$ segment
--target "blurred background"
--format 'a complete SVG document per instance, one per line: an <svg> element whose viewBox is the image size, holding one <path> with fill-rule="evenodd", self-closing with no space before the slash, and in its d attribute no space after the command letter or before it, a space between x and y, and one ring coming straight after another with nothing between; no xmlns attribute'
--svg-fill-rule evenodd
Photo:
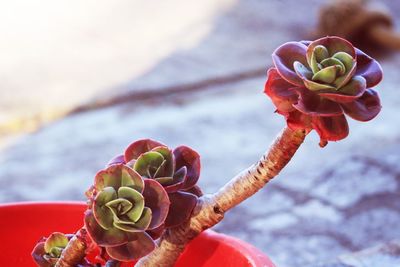
<svg viewBox="0 0 400 267"><path fill-rule="evenodd" d="M174 147L182 143L191 146L202 155L202 172L200 184L205 192L214 192L237 173L257 160L285 125L283 118L275 114L272 104L263 93L266 69L272 64L270 53L283 42L310 38L317 27L318 11L326 2L322 0L297 1L293 0L236 0L170 1L122 0L116 1L94 0L31 1L15 0L0 2L0 172L0 203L47 200L84 200L84 192L92 182L94 174L113 156L123 151L130 142L146 137L155 139ZM384 107L377 119L369 123L350 123L350 134L347 139L320 149L318 136L313 132L284 171L263 190L230 212L216 230L238 237L260 248L279 266L309 266L333 260L336 256L360 250L400 238L400 172L399 83L400 54L393 52L379 58L386 78L378 87ZM400 26L400 2L387 0L382 2L390 9L396 29Z"/></svg>

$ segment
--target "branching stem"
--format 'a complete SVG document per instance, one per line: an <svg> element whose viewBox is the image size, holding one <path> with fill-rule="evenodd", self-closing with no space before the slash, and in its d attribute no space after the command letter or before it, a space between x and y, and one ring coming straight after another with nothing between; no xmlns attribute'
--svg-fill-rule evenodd
<svg viewBox="0 0 400 267"><path fill-rule="evenodd" d="M223 219L225 212L239 204L262 188L283 169L293 156L301 144L302 144L307 133L302 130L292 130L286 127L280 134L269 149L258 162L239 174L230 181L217 192L213 194L202 196L199 200L191 218L187 223L168 230L160 240L159 245L153 252L139 261L135 266L138 267L172 267L175 263L183 251L187 243L203 231L215 225Z"/></svg>

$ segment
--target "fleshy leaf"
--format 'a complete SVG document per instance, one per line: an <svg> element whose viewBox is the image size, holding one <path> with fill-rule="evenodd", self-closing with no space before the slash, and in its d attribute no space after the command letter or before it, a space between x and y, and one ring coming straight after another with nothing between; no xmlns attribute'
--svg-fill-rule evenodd
<svg viewBox="0 0 400 267"><path fill-rule="evenodd" d="M311 81L313 80L304 79L304 85L309 89L312 91L317 91L328 90L332 91L336 90L336 88L332 86L327 84L322 84L317 82Z"/></svg>
<svg viewBox="0 0 400 267"><path fill-rule="evenodd" d="M321 45L314 46L313 53L315 57L317 62L320 62L329 57L329 52L327 48L325 46Z"/></svg>
<svg viewBox="0 0 400 267"><path fill-rule="evenodd" d="M146 230L151 222L152 216L151 210L148 208L144 208L140 219L136 222L127 221L123 220L115 220L114 222L114 226L119 229L124 231L131 232L141 232Z"/></svg>
<svg viewBox="0 0 400 267"><path fill-rule="evenodd" d="M309 115L326 116L333 116L343 114L343 112L339 104L327 99L321 97L317 94L305 88L299 88L295 90L299 93L299 99L297 104L293 105L296 109L300 111Z"/></svg>
<svg viewBox="0 0 400 267"><path fill-rule="evenodd" d="M52 267L53 265L44 258L44 256L46 253L44 249L44 241L40 241L42 242L37 243L32 252L31 255L37 265L41 267Z"/></svg>
<svg viewBox="0 0 400 267"><path fill-rule="evenodd" d="M155 244L151 237L145 232L135 233L136 237L135 239L129 242L122 245L110 247L106 247L106 250L109 256L117 260L126 262L136 260L145 256L154 250Z"/></svg>
<svg viewBox="0 0 400 267"><path fill-rule="evenodd" d="M344 52L348 54L353 58L357 57L356 56L356 53L354 48L351 43L344 39L339 37L333 36L327 36L329 37L324 37L316 40L310 43L308 47L306 52L306 56L308 64L311 64L311 58L315 48L319 46L324 46L328 51L330 57L338 52Z"/></svg>
<svg viewBox="0 0 400 267"><path fill-rule="evenodd" d="M153 229L158 227L163 224L168 213L170 202L167 193L161 185L157 181L149 179L145 179L145 187L143 192L143 196L145 200L145 206L151 209L152 213L152 219L148 229Z"/></svg>
<svg viewBox="0 0 400 267"><path fill-rule="evenodd" d="M355 75L359 75L365 78L366 82L366 87L368 88L372 87L376 85L381 81L383 76L383 72L381 67L379 63L375 60L367 55L365 53L358 49L356 49L357 57L357 69Z"/></svg>
<svg viewBox="0 0 400 267"><path fill-rule="evenodd" d="M155 180L164 186L166 186L172 184L173 180L173 177L158 177L160 178L155 178Z"/></svg>
<svg viewBox="0 0 400 267"><path fill-rule="evenodd" d="M127 162L136 159L142 154L151 150L156 147L162 146L166 146L161 143L150 139L143 139L134 142L127 147L124 154L125 160Z"/></svg>
<svg viewBox="0 0 400 267"><path fill-rule="evenodd" d="M104 230L97 222L94 217L92 210L86 210L84 220L85 226L90 236L95 243L100 246L113 246L120 245L134 238L134 233L126 232L123 231L114 227L108 230Z"/></svg>
<svg viewBox="0 0 400 267"><path fill-rule="evenodd" d="M275 68L270 68L268 71L267 79L264 92L270 97L273 103L276 107L278 111L283 112L290 112L294 110L293 105L297 100L298 96L295 91L291 89L293 85L289 83L281 77Z"/></svg>
<svg viewBox="0 0 400 267"><path fill-rule="evenodd" d="M51 254L52 251L54 251L53 249L58 247L59 248L64 248L67 246L68 242L68 238L62 233L58 232L54 232L48 237L44 244L44 248L45 252ZM59 257L61 254L57 255L51 255L54 257Z"/></svg>
<svg viewBox="0 0 400 267"><path fill-rule="evenodd" d="M160 173L159 174L158 172L156 177L172 177L175 169L174 163L175 163L174 157L172 151L168 148L163 146L161 147L157 147L151 150L160 153L164 158L166 161L164 172Z"/></svg>
<svg viewBox="0 0 400 267"><path fill-rule="evenodd" d="M164 186L164 188L168 193L175 192L181 189L186 180L187 176L187 168L188 167L184 166L175 172L172 182L170 185Z"/></svg>
<svg viewBox="0 0 400 267"><path fill-rule="evenodd" d="M338 74L339 75L344 75L346 71L346 68L344 64L339 60L331 57L331 58L324 59L320 64L324 67L335 66L337 66Z"/></svg>
<svg viewBox="0 0 400 267"><path fill-rule="evenodd" d="M317 81L330 84L331 83L335 80L337 72L337 67L335 66L331 66L322 69L313 75L312 78L313 81Z"/></svg>
<svg viewBox="0 0 400 267"><path fill-rule="evenodd" d="M287 114L286 119L287 125L293 130L311 130L312 128L311 122L312 118L311 116L301 112L297 110L294 110L294 111Z"/></svg>
<svg viewBox="0 0 400 267"><path fill-rule="evenodd" d="M160 225L160 226L156 228L151 230L147 230L146 233L150 235L153 240L155 240L161 237L165 231L165 225L164 224Z"/></svg>
<svg viewBox="0 0 400 267"><path fill-rule="evenodd" d="M169 213L167 219L166 217L165 225L167 228L176 226L181 224L190 218L193 210L197 203L197 196L190 193L179 191L181 192L170 193L169 198L171 203Z"/></svg>
<svg viewBox="0 0 400 267"><path fill-rule="evenodd" d="M98 192L102 190L106 187L112 187L116 190L122 186L128 186L133 188L141 192L142 192L144 184L143 185L143 180L137 172L130 168L122 164L115 164L108 167L104 170L99 171L95 176L95 180L94 187Z"/></svg>
<svg viewBox="0 0 400 267"><path fill-rule="evenodd" d="M341 76L337 78L334 82L335 87L339 89L340 88L347 84L347 83L353 76L356 70L356 60L348 54L344 52L339 52L332 56L339 60L344 64L345 68L345 73Z"/></svg>
<svg viewBox="0 0 400 267"><path fill-rule="evenodd" d="M122 155L118 155L113 158L107 163L106 167L111 166L109 165L120 164L124 164L126 163L124 159L124 155L120 154Z"/></svg>
<svg viewBox="0 0 400 267"><path fill-rule="evenodd" d="M282 77L284 79L295 86L302 86L303 84L302 80L298 76L294 70L293 67L294 62L297 61L305 65L307 64L306 57L305 58L307 48L304 44L297 42L289 42L284 44L279 47L273 52L272 57L274 64L277 70Z"/></svg>
<svg viewBox="0 0 400 267"><path fill-rule="evenodd" d="M201 189L198 185L193 186L192 188L184 190L182 191L196 195L197 197L201 197L203 194L203 193Z"/></svg>
<svg viewBox="0 0 400 267"><path fill-rule="evenodd" d="M322 140L335 141L341 140L348 136L349 130L347 121L344 115L338 116L324 117L318 116L314 116L312 123L313 127L317 132Z"/></svg>
<svg viewBox="0 0 400 267"><path fill-rule="evenodd" d="M339 103L348 103L353 101L360 97L365 91L366 87L366 83L364 78L361 76L354 76L346 85L335 92L319 93L319 95L323 97Z"/></svg>
<svg viewBox="0 0 400 267"><path fill-rule="evenodd" d="M177 171L186 165L187 171L186 179L181 189L186 189L190 188L196 184L200 176L201 165L200 160L200 156L197 152L190 148L186 146L180 146L174 149L173 153L175 157Z"/></svg>
<svg viewBox="0 0 400 267"><path fill-rule="evenodd" d="M105 206L108 202L117 198L117 194L114 188L112 187L106 187L96 196L94 204L93 211L95 217L100 226L106 230L111 228L112 227L113 219L113 214L110 209L106 206Z"/></svg>
<svg viewBox="0 0 400 267"><path fill-rule="evenodd" d="M114 221L119 220L120 216L126 214L133 206L133 204L129 201L125 199L121 198L118 198L107 203L106 206L110 209L113 214Z"/></svg>
<svg viewBox="0 0 400 267"><path fill-rule="evenodd" d="M159 153L154 151L149 151L139 156L137 160L134 165L133 169L139 173L142 177L149 178L154 178L154 175L161 165L165 160L162 154Z"/></svg>
<svg viewBox="0 0 400 267"><path fill-rule="evenodd" d="M380 99L379 98L378 93L371 89L367 89L362 96L353 102L344 104L341 105L345 113L351 117L356 120L363 121L368 121L372 119L377 116L381 109Z"/></svg>
<svg viewBox="0 0 400 267"><path fill-rule="evenodd" d="M303 79L312 79L313 75L313 72L309 70L306 66L301 63L302 62L295 61L293 65L293 67L297 74Z"/></svg>
<svg viewBox="0 0 400 267"><path fill-rule="evenodd" d="M144 199L142 195L140 193L133 189L128 187L120 187L118 191L118 197L126 199L129 201L133 204L133 208L126 213L126 217L127 215L132 221L136 222L140 217L143 211L144 207Z"/></svg>

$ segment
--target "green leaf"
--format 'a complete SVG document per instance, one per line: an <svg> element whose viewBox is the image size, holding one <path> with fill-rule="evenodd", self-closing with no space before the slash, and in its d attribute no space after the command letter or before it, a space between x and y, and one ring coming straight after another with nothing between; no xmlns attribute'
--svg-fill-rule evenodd
<svg viewBox="0 0 400 267"><path fill-rule="evenodd" d="M142 177L151 178L153 178L155 173L163 162L164 162L164 158L162 154L159 153L154 151L150 151L140 155L134 165L134 170L138 172Z"/></svg>
<svg viewBox="0 0 400 267"><path fill-rule="evenodd" d="M162 185L168 185L172 183L173 182L173 178L171 177L161 177L154 179L159 182Z"/></svg>
<svg viewBox="0 0 400 267"><path fill-rule="evenodd" d="M114 222L117 220L119 220L120 215L123 215L127 213L133 206L133 204L129 201L125 199L119 198L118 198L107 203L106 206L109 207L113 214Z"/></svg>
<svg viewBox="0 0 400 267"><path fill-rule="evenodd" d="M144 208L141 217L137 222L133 222L122 220L114 220L114 226L119 229L128 232L137 232L146 230L150 224L152 215L151 210L148 208Z"/></svg>
<svg viewBox="0 0 400 267"><path fill-rule="evenodd" d="M125 166L124 167L121 172L121 187L130 187L136 190L141 193L143 190L144 186L144 182L141 176L136 171L129 167Z"/></svg>
<svg viewBox="0 0 400 267"><path fill-rule="evenodd" d="M106 206L106 204L113 200L117 198L117 193L116 193L114 188L112 187L106 187L97 195L94 203L93 212L96 219L100 226L106 230L110 229L112 227L113 223L113 214L109 207Z"/></svg>
<svg viewBox="0 0 400 267"><path fill-rule="evenodd" d="M105 187L103 190L98 193L95 199L95 204L99 206L102 206L113 200L117 198L117 194L114 188L112 187Z"/></svg>
<svg viewBox="0 0 400 267"><path fill-rule="evenodd" d="M97 222L94 217L92 210L87 210L85 213L84 223L85 221L85 228L87 229L90 236L97 245L102 246L114 246L123 244L135 237L135 235L128 232L123 231L114 227L108 230L104 230Z"/></svg>
<svg viewBox="0 0 400 267"><path fill-rule="evenodd" d="M318 45L314 47L313 53L317 61L317 62L321 62L323 60L328 58L329 57L329 53L327 48L325 46L321 45Z"/></svg>
<svg viewBox="0 0 400 267"><path fill-rule="evenodd" d="M313 81L317 81L329 84L335 81L337 71L337 67L335 66L332 66L324 68L313 75L312 79Z"/></svg>
<svg viewBox="0 0 400 267"><path fill-rule="evenodd" d="M333 66L337 66L338 74L338 75L342 75L344 74L346 70L345 66L339 59L333 58L327 58L320 62L320 63L324 68L326 67Z"/></svg>
<svg viewBox="0 0 400 267"><path fill-rule="evenodd" d="M128 187L121 187L118 191L118 195L121 199L122 198L129 200L132 204L133 202L133 208L126 213L126 214L130 219L131 220L135 222L139 219L143 211L144 205L144 198L140 193L135 190Z"/></svg>
<svg viewBox="0 0 400 267"><path fill-rule="evenodd" d="M356 95L360 92L364 90L366 87L366 81L364 77L360 76L354 76L346 85L338 90L338 91L347 95Z"/></svg>
<svg viewBox="0 0 400 267"><path fill-rule="evenodd" d="M305 66L300 62L299 61L295 61L293 64L293 67L296 73L303 79L311 79L313 75L313 73Z"/></svg>
<svg viewBox="0 0 400 267"><path fill-rule="evenodd" d="M355 59L348 54L344 52L338 52L332 56L335 58L341 61L344 65L346 70L344 74L336 79L333 83L334 84L336 88L340 88L346 84L351 78L355 69L356 65L356 63Z"/></svg>
<svg viewBox="0 0 400 267"><path fill-rule="evenodd" d="M166 162L164 162L164 167L163 172L158 171L156 176L155 177L172 177L175 169L175 162L174 157L172 152L169 148L165 147L157 147L152 150L153 151L160 153L164 158Z"/></svg>
<svg viewBox="0 0 400 267"><path fill-rule="evenodd" d="M53 248L62 248L62 249L66 247L68 243L68 238L62 233L58 232L54 232L49 236L45 242L44 247L45 252L49 254L51 254L52 250L54 252Z"/></svg>
<svg viewBox="0 0 400 267"><path fill-rule="evenodd" d="M305 87L312 91L327 90L336 90L336 88L332 86L325 84L319 83L309 80L304 80Z"/></svg>

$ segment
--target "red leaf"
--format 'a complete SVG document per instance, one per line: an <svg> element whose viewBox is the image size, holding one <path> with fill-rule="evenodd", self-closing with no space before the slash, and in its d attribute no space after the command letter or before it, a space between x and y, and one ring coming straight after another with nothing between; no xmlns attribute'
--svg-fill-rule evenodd
<svg viewBox="0 0 400 267"><path fill-rule="evenodd" d="M142 154L151 150L156 147L161 146L165 146L165 145L161 143L154 140L148 139L143 139L134 142L127 147L124 154L125 160L125 162L128 162L134 159L136 159Z"/></svg>

